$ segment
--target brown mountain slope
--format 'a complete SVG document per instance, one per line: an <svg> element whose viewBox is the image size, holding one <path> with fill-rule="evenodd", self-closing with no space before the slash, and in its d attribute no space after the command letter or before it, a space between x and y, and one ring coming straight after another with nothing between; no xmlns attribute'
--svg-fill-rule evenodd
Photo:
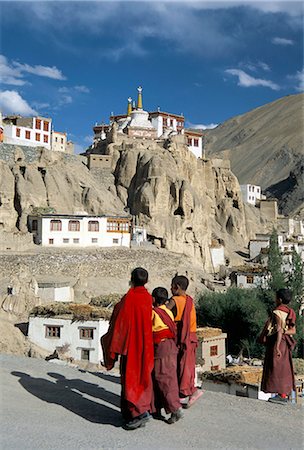
<svg viewBox="0 0 304 450"><path fill-rule="evenodd" d="M284 97L278 100L255 109L245 114L233 118L225 122L213 130L207 130L205 138L205 148L207 156L217 156L231 160L232 169L241 184L250 183L261 185L265 189L282 181L290 176L290 172L298 172L303 156L304 129L303 124L303 108L304 94L297 94ZM294 207L300 206L298 195ZM302 180L297 180L299 184Z"/></svg>

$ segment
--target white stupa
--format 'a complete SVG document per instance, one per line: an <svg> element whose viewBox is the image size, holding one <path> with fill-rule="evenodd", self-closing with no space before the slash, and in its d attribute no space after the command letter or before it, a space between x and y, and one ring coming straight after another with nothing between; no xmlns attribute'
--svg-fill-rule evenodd
<svg viewBox="0 0 304 450"><path fill-rule="evenodd" d="M157 136L157 130L153 127L151 122L149 119L149 113L143 110L142 93L142 88L140 85L137 89L138 92L137 105L136 109L129 111L128 107L128 114L131 118L127 128L127 132L129 136L137 137L156 138ZM128 99L131 110L132 109L130 99Z"/></svg>

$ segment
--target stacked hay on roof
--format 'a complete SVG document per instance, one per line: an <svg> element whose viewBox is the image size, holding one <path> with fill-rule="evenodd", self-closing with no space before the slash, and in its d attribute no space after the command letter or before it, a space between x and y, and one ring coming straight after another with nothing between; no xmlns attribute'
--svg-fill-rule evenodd
<svg viewBox="0 0 304 450"><path fill-rule="evenodd" d="M59 302L55 302L47 305L40 305L33 308L30 314L32 316L58 317L67 318L72 320L72 322L78 321L82 321L96 319L100 319L109 320L112 313L112 309L101 306L100 307L88 304L64 303Z"/></svg>
<svg viewBox="0 0 304 450"><path fill-rule="evenodd" d="M261 383L262 375L262 367L246 366L232 366L234 367L229 367L223 370L214 372L204 372L204 379L211 380L217 382L223 382L231 384L231 383L246 384L255 384L257 385Z"/></svg>
<svg viewBox="0 0 304 450"><path fill-rule="evenodd" d="M222 334L222 329L218 328L206 327L200 327L202 328L197 328L197 336L199 340L206 339L218 336Z"/></svg>

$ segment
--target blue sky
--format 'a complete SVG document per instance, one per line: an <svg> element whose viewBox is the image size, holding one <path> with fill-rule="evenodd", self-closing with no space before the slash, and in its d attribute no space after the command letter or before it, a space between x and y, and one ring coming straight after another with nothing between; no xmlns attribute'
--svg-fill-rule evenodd
<svg viewBox="0 0 304 450"><path fill-rule="evenodd" d="M166 2L144 1L139 2L99 1L54 2L0 1L1 32L0 49L0 109L3 113L38 114L52 117L55 130L68 132L69 138L76 142L76 153L88 146L92 139L92 127L96 122L107 121L111 112L118 114L126 112L128 95L136 99L136 86L143 85L144 109L155 110L159 105L162 110L184 115L188 126L210 126L286 95L303 91L303 2L265 2L260 0L253 2L224 1L220 2Z"/></svg>

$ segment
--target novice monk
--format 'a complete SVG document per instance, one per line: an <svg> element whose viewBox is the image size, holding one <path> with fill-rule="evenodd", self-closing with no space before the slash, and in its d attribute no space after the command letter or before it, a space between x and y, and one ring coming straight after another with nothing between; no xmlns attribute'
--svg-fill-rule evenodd
<svg viewBox="0 0 304 450"><path fill-rule="evenodd" d="M135 268L131 274L131 287L127 293L115 307L110 321L108 333L101 338L104 355L104 359L107 370L112 369L118 356L121 355L120 363L121 381L121 410L127 429L134 429L144 425L152 411L153 397L153 391L152 372L154 364L154 358L153 341L151 325L152 305L152 298L144 286L148 280L148 272L142 268Z"/></svg>
<svg viewBox="0 0 304 450"><path fill-rule="evenodd" d="M196 314L193 299L185 293L189 284L188 278L184 276L176 276L172 279L171 288L173 296L168 304L168 308L173 312L177 326L177 346L179 350L177 362L177 370L179 385L180 400L184 408L189 408L203 393L194 386L195 378L196 350L198 343L196 332Z"/></svg>
<svg viewBox="0 0 304 450"><path fill-rule="evenodd" d="M290 289L281 289L276 292L276 306L272 313L272 317L267 321L261 334L260 339L266 346L266 350L263 371L261 387L262 391L269 393L276 393L277 395L269 399L269 401L281 404L286 404L288 400L286 396L295 390L295 383L292 359L292 351L295 345L295 342L292 336L296 331L295 325L296 315L293 309L288 306L292 297Z"/></svg>
<svg viewBox="0 0 304 450"><path fill-rule="evenodd" d="M166 306L168 299L168 291L162 287L158 287L153 290L152 295L154 302L154 307L152 315L152 323L154 346L154 388L156 413L154 417L160 419L164 419L161 415L161 409L163 406L167 414L172 413L167 423L172 424L176 422L183 417L179 396L179 392L177 376L177 355L178 351L175 343L176 335L176 326L174 322L174 318L172 312Z"/></svg>

